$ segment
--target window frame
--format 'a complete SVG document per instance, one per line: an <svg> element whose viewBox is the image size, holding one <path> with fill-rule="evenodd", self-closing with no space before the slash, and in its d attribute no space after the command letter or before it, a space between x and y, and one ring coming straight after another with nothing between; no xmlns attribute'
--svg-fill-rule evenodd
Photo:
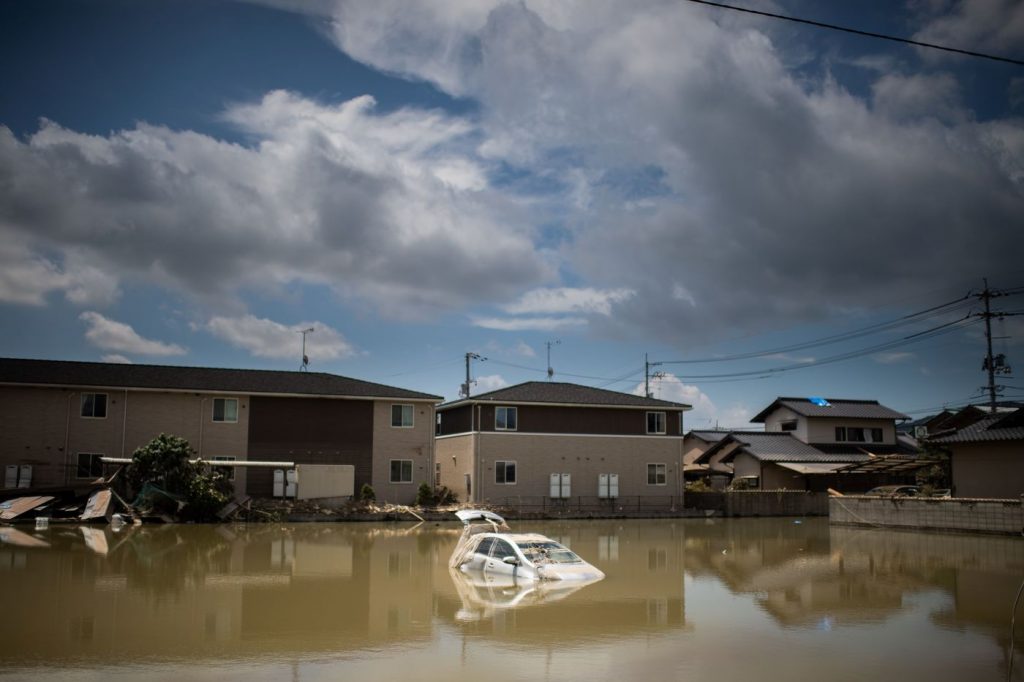
<svg viewBox="0 0 1024 682"><path fill-rule="evenodd" d="M846 442L847 438L847 428L844 426L835 426L835 442Z"/></svg>
<svg viewBox="0 0 1024 682"><path fill-rule="evenodd" d="M391 459L389 462L389 483L405 485L412 484L414 479L413 460L409 459ZM399 463L399 479L395 481L395 463ZM405 464L408 463L408 480L401 480L405 472Z"/></svg>
<svg viewBox="0 0 1024 682"><path fill-rule="evenodd" d="M238 419L240 408L240 400L236 397L214 397L211 402L211 421L215 423L234 424L238 423ZM235 405L235 413L233 421L225 418L227 413L226 406L228 401L234 401ZM222 411L222 419L217 419L217 410L216 406L218 401L224 401L224 408Z"/></svg>
<svg viewBox="0 0 1024 682"><path fill-rule="evenodd" d="M415 422L415 407L413 404L395 403L391 405L391 428L414 428ZM395 419L396 413L395 408L400 408L401 411L398 424ZM409 418L407 424L405 418L407 413Z"/></svg>
<svg viewBox="0 0 1024 682"><path fill-rule="evenodd" d="M667 435L667 415L665 411L646 411L646 433L650 435ZM660 421L660 430L651 431L651 417L653 414L656 418L655 428L657 428Z"/></svg>
<svg viewBox="0 0 1024 682"><path fill-rule="evenodd" d="M798 430L798 419L789 419L787 420L780 421L779 426L781 432L786 432L790 433Z"/></svg>
<svg viewBox="0 0 1024 682"><path fill-rule="evenodd" d="M518 431L518 410L517 406L496 406L495 410L494 427L495 431ZM503 426L499 426L499 412L504 411L505 417L504 421L505 425ZM508 415L511 413L513 424L510 428L508 425Z"/></svg>
<svg viewBox="0 0 1024 682"><path fill-rule="evenodd" d="M646 463L647 471L647 486L667 486L668 482L667 477L667 463ZM658 483L659 473L659 467L662 481ZM654 467L653 471L654 477L654 482L652 482L652 467Z"/></svg>
<svg viewBox="0 0 1024 682"><path fill-rule="evenodd" d="M109 394L96 392L84 392L80 394L80 417L87 419L107 419L109 401ZM103 396L103 413L100 417L96 415L96 397ZM92 414L86 414L86 399L91 396L92 398Z"/></svg>
<svg viewBox="0 0 1024 682"><path fill-rule="evenodd" d="M869 427L867 430L870 435L871 441L869 442L876 443L882 443L884 440L884 430L880 427Z"/></svg>
<svg viewBox="0 0 1024 682"><path fill-rule="evenodd" d="M518 467L517 460L497 460L494 462L495 482L496 485L516 485L518 481ZM498 480L499 465L501 465L504 480ZM512 475L512 481L508 480L509 465L511 465Z"/></svg>
<svg viewBox="0 0 1024 682"><path fill-rule="evenodd" d="M105 453L87 452L78 452L76 455L76 461L75 480L86 480L98 478L103 476L102 472L103 464L99 459L106 456ZM84 455L90 457L89 466L89 474L82 476L80 473L82 469L81 459ZM92 467L98 465L100 471L96 474L91 474Z"/></svg>

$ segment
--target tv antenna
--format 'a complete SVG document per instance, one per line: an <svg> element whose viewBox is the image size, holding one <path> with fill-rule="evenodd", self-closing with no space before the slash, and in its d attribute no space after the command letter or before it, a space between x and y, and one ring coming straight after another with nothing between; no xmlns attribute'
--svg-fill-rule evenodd
<svg viewBox="0 0 1024 682"><path fill-rule="evenodd" d="M307 334L312 334L315 330L314 326L309 328L296 331L302 335L302 360L299 371L308 371L309 359L306 350L306 338Z"/></svg>

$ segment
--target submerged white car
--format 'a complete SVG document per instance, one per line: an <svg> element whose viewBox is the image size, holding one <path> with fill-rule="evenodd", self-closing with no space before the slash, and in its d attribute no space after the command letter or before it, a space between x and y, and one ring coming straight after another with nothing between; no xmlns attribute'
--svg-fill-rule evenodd
<svg viewBox="0 0 1024 682"><path fill-rule="evenodd" d="M582 559L568 548L543 535L523 533L511 533L503 518L492 512L477 510L463 510L455 513L466 525L450 561L450 566L465 572L481 572L487 575L506 576L525 581L554 580L595 581L605 577L604 573Z"/></svg>

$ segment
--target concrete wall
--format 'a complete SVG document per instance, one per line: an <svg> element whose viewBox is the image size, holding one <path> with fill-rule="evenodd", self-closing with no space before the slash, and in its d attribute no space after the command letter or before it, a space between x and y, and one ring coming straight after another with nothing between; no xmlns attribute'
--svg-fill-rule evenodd
<svg viewBox="0 0 1024 682"><path fill-rule="evenodd" d="M619 497L640 496L677 497L682 495L682 438L648 437L570 436L506 433L486 433L477 435L480 440L478 472L480 500L501 501L508 497L548 497L550 492L550 473L567 473L571 474L571 496L597 497L598 493L598 477L602 472L619 474ZM511 460L517 463L517 482L511 485L495 484L494 461ZM647 485L647 467L649 463L666 465L666 485Z"/></svg>
<svg viewBox="0 0 1024 682"><path fill-rule="evenodd" d="M1019 498L1005 500L993 499L887 498L846 496L829 499L830 524L927 530L976 532L1019 535L1024 529L1024 515Z"/></svg>
<svg viewBox="0 0 1024 682"><path fill-rule="evenodd" d="M1024 493L1024 442L1018 441L1003 442L975 443L967 444L949 444L952 454L952 468L954 492L957 497L1010 498L1016 499Z"/></svg>
<svg viewBox="0 0 1024 682"><path fill-rule="evenodd" d="M419 485L425 482L433 486L434 405L425 403L397 403L390 401L375 401L373 409L373 443L372 484L378 502L389 502L397 504L410 504L414 502ZM412 483L390 483L390 465L392 460L412 460ZM394 427L390 424L393 404L412 404L414 414L413 427Z"/></svg>

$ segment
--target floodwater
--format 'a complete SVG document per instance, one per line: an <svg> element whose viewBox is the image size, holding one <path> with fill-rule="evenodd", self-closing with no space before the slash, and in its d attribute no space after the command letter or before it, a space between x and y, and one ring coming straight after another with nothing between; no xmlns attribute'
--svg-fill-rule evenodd
<svg viewBox="0 0 1024 682"><path fill-rule="evenodd" d="M572 590L550 585L493 585L451 574L446 563L460 532L456 524L391 525L341 524L128 527L117 533L101 528L0 529L0 678L43 680L302 680L709 680L777 681L808 680L1024 680L1024 603L1019 604L1015 636L1011 636L1011 608L1024 578L1024 538L945 535L830 527L826 520L734 519L515 523L516 530L536 530L561 541L608 574L604 580Z"/></svg>

